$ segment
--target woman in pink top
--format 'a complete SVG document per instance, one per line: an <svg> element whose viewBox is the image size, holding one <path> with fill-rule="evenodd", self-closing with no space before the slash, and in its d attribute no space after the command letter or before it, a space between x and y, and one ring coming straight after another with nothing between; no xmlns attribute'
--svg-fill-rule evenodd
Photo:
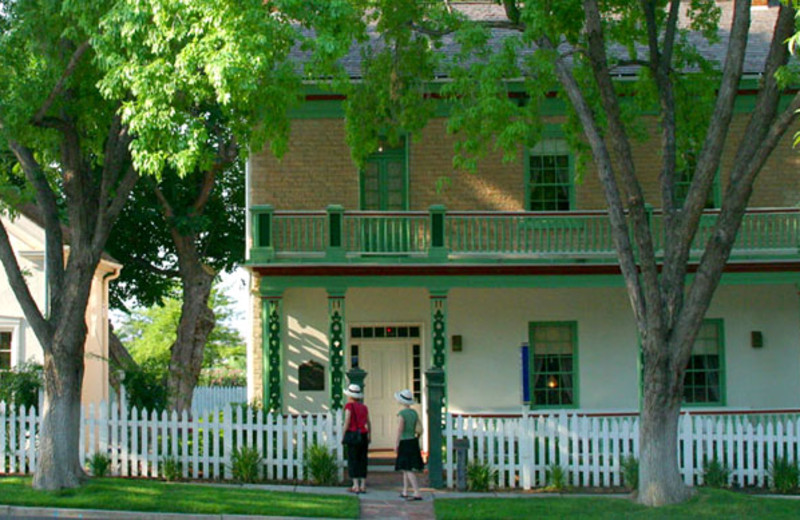
<svg viewBox="0 0 800 520"><path fill-rule="evenodd" d="M360 443L347 445L348 467L348 473L353 482L350 492L355 493L366 493L366 485L368 450L371 427L368 409L363 403L363 392L360 386L356 384L351 384L342 392L349 397L345 407L344 430L341 435L344 439L344 432L351 431L357 431L361 433Z"/></svg>

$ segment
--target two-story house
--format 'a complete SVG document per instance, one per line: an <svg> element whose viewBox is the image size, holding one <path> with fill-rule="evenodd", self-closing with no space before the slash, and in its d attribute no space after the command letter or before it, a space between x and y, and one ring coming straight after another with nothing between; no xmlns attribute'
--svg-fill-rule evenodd
<svg viewBox="0 0 800 520"><path fill-rule="evenodd" d="M579 183L574 177L575 155L563 137L561 116L549 117L544 138L534 147L521 150L515 163L503 163L499 152L482 160L474 174L452 169L453 137L447 134L445 118L433 118L418 139L406 138L398 146L380 145L361 170L355 167L346 145L341 96L310 92L293 122L288 152L279 162L267 151L252 154L247 166L248 265L252 278L252 331L248 370L251 397L286 413L319 412L342 407L346 370L357 367L367 371L365 400L372 414L374 448L392 447L397 409L392 393L407 386L423 403L426 395L425 369L436 365L445 371L447 410L467 414L520 414L524 410L566 409L597 413L636 412L640 405L639 339L612 243L602 193L592 165ZM686 407L727 411L800 409L800 175L800 157L787 134L760 175L734 251L696 343L686 377L684 397ZM705 219L713 223L719 190L742 134L756 79L746 79L726 147L721 173ZM636 148L636 167L645 174L646 195L653 206L653 230L659 227L658 157L646 142ZM753 10L754 28L768 27L774 9ZM708 227L701 227L693 255L699 259ZM756 54L746 62L754 74L761 65Z"/></svg>

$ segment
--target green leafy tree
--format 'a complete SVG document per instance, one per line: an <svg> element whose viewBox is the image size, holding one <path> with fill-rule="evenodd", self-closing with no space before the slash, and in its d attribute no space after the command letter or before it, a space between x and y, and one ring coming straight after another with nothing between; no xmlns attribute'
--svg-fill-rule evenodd
<svg viewBox="0 0 800 520"><path fill-rule="evenodd" d="M134 309L120 325L117 334L136 362L124 368L124 381L131 406L162 411L167 405L167 382L170 372L171 349L174 344L182 312L182 302L176 298L165 298L162 304L155 304L151 307ZM237 330L230 325L234 312L231 306L231 300L223 294L213 290L211 299L212 309L218 320L218 324L208 338L204 351L203 372L217 374L217 378L227 379L225 375L243 373L246 355L244 340Z"/></svg>
<svg viewBox="0 0 800 520"><path fill-rule="evenodd" d="M32 193L46 233L49 310L37 309L14 257L5 229L0 226L0 257L16 296L44 351L45 412L41 432L34 487L46 489L74 488L86 477L78 460L80 396L86 328L84 317L91 281L112 227L137 180L137 173L159 177L169 169L184 177L194 172L211 177L229 164L238 149L258 148L267 140L277 153L285 148L288 123L285 112L296 102L302 73L286 60L291 49L302 40L305 50L320 56L342 52L351 44L351 34L336 20L349 10L344 0L307 4L298 0L281 2L282 10L260 0L242 0L237 2L149 0L62 2L51 0L5 0L0 5L0 131L3 146L12 152L16 163L12 173L21 195ZM323 28L312 38L302 36L299 29L311 23ZM201 193L193 205L198 216L207 196ZM68 258L63 253L67 241L70 247ZM168 218L182 216L175 210Z"/></svg>
<svg viewBox="0 0 800 520"><path fill-rule="evenodd" d="M170 351L177 333L177 326L180 320L182 303L178 298L166 298L162 305L156 304L147 308L133 310L120 326L118 334L121 341L126 345L134 360L139 364L152 363L161 367L164 375L169 371ZM213 311L218 318L219 324L209 336L207 345L204 351L203 368L226 367L242 369L245 357L245 343L238 330L232 327L230 323L233 317L232 303L229 297L217 291L213 291L211 300Z"/></svg>
<svg viewBox="0 0 800 520"><path fill-rule="evenodd" d="M159 179L151 178L143 179L134 191L131 202L127 205L109 242L108 251L126 267L112 290L112 303L119 309L125 301L147 306L159 304L179 286L183 297L170 348L165 351L170 357L167 383L170 407L175 410L190 409L193 390L198 381L208 342L213 335L217 320L210 304L213 280L220 271L229 270L244 259L244 177L240 161L234 161L218 172L194 172L182 178L171 170L165 171Z"/></svg>
<svg viewBox="0 0 800 520"><path fill-rule="evenodd" d="M129 257L135 266L123 284L128 294L144 302L156 301L176 278L181 282L183 305L176 337L171 350L169 385L170 408L178 411L190 408L192 392L200 373L205 343L214 326L214 315L207 304L215 274L243 258L242 169L236 159L252 148L259 149L267 140L276 155L284 152L288 135L288 110L298 103L302 76L297 64L289 59L291 50L298 47L310 52L309 66L326 66L331 56L343 53L351 41L336 20L354 11L346 1L319 2L246 0L234 3L210 1L130 0L119 2L104 20L100 54L108 73L99 85L107 97L124 101L123 119L138 136L131 149L135 168L154 177L143 182L114 249L122 261ZM154 241L135 252L125 250L127 239L145 229L151 233L136 238L138 242ZM320 27L313 39L300 29L310 24Z"/></svg>
<svg viewBox="0 0 800 520"><path fill-rule="evenodd" d="M27 212L44 227L46 240L46 264L49 301L47 310L38 307L30 292L12 250L6 230L0 224L0 258L12 288L44 352L44 411L38 442L37 466L33 482L35 488L57 489L77 486L86 477L78 458L81 385L86 332L85 313L93 276L111 229L137 179L128 151L132 137L119 112L122 103L105 99L96 87L102 76L93 40L98 34L99 21L112 2L98 1L66 3L49 0L0 1L0 134L0 148L13 155L14 165L3 173L7 178L3 199L7 209Z"/></svg>
<svg viewBox="0 0 800 520"><path fill-rule="evenodd" d="M528 1L502 0L505 16L476 22L460 15L457 1L378 0L364 3L364 18L373 21L379 44L362 51L363 82L335 85L348 95L347 122L354 156L358 161L374 150L378 137L397 124L412 133L423 127L434 96L422 96L434 78L435 64L448 68L451 81L441 91L451 103L449 130L462 136L456 148L456 165L472 167L491 142L513 156L522 145L533 145L542 134L544 101L553 91L565 102L567 138L586 166L591 159L604 193L616 251L642 345L643 369L638 502L654 506L683 501L691 494L677 471L677 428L685 370L693 344L729 256L757 175L800 109L800 97L785 89L796 77L787 65L789 54L786 43L795 31L795 10L787 4L775 9L776 20L763 64L755 105L733 162L721 161L743 73L751 19L750 0L734 0L731 25L720 26L720 8L715 1L595 0ZM661 164L659 201L652 201L663 210L664 253L658 258L639 171L632 155L635 141L648 137L647 124L655 121ZM717 171L726 180L719 217L690 278L690 250ZM705 58L701 46L718 42L720 32L728 33L722 61ZM443 35L450 34L459 47L448 63L436 58ZM637 72L624 83L612 79L621 66ZM509 95L513 79L523 83L523 100ZM677 192L680 172L692 179L685 194Z"/></svg>

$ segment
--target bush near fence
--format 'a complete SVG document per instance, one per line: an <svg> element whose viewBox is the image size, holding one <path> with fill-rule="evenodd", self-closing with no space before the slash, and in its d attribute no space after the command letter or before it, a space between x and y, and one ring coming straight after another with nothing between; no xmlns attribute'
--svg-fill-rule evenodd
<svg viewBox="0 0 800 520"><path fill-rule="evenodd" d="M468 460L489 464L498 471L498 487L530 489L547 485L547 467L560 466L566 469L569 485L579 487L618 487L623 485L622 466L626 457L639 457L639 419L635 416L589 416L572 413L558 413L514 418L496 418L447 414L444 432L446 452L444 465L447 487L454 487L456 464L452 440L465 437L469 442ZM778 458L784 457L796 464L800 457L800 413L766 414L695 415L686 413L680 417L678 454L680 470L686 485L703 485L703 466L705 462L715 460L730 469L729 485L768 487L770 464Z"/></svg>
<svg viewBox="0 0 800 520"><path fill-rule="evenodd" d="M164 478L166 469L173 469L176 464L183 479L226 480L232 479L231 454L242 446L255 447L263 456L260 479L272 481L303 481L305 451L314 444L328 447L338 462L339 480L343 478L344 459L342 446L338 439L344 417L341 412L298 416L268 413L245 406L227 406L222 409L195 415L139 410L115 403L96 406L91 405L82 411L80 446L80 460L83 465L96 453L107 454L110 460L110 474L120 476ZM0 474L26 474L34 472L36 467L35 441L41 421L35 408L16 408L0 403L0 454Z"/></svg>

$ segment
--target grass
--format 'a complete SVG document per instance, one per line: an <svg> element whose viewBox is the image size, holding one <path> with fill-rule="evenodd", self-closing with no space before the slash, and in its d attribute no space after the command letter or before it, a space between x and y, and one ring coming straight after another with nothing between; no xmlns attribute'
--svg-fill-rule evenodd
<svg viewBox="0 0 800 520"><path fill-rule="evenodd" d="M643 519L652 520L669 519L716 520L720 519L775 520L800 518L800 499L767 498L714 489L702 489L687 503L654 509L639 505L625 499L596 497L508 498L455 499L438 500L434 502L437 520L543 518L552 519Z"/></svg>
<svg viewBox="0 0 800 520"><path fill-rule="evenodd" d="M147 512L153 511L196 514L228 514L315 517L358 518L359 508L357 497L344 496L307 494L207 485L168 483L156 481L110 478L91 479L87 484L79 488L54 492L39 491L31 488L31 478L21 477L0 478L0 504L7 505L87 509L120 510Z"/></svg>

